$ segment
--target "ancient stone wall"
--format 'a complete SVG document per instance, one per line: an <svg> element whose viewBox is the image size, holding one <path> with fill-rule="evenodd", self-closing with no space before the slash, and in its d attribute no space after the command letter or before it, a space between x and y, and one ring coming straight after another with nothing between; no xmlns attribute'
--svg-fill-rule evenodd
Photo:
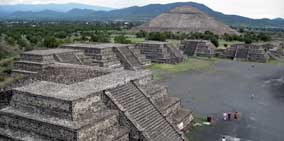
<svg viewBox="0 0 284 141"><path fill-rule="evenodd" d="M195 56L208 57L212 57L214 56L216 47L209 41L203 40L184 40L186 41L182 41L182 47L181 47L186 55L191 56Z"/></svg>

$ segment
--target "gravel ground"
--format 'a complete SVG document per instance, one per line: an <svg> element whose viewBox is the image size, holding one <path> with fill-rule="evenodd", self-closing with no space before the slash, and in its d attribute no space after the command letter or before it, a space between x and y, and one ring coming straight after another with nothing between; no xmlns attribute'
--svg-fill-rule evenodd
<svg viewBox="0 0 284 141"><path fill-rule="evenodd" d="M206 117L206 116L210 115L214 117L214 124L210 126L205 126L193 131L191 135L195 141L213 141L220 140L220 137L225 135L240 138L244 141L250 140L255 141L284 141L284 66L279 66L267 64L263 64L242 62L238 62L222 60L209 70L202 72L188 72L172 75L167 81L169 88L169 94L175 96L182 98L183 104L186 107L192 109L195 114ZM225 121L221 120L223 112L234 112L236 111L240 113L240 119L237 121ZM251 95L256 95L252 100Z"/></svg>

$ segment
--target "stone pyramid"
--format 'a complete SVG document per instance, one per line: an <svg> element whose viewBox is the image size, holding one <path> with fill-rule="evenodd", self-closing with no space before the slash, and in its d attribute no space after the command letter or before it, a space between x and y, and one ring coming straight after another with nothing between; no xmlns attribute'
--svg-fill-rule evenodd
<svg viewBox="0 0 284 141"><path fill-rule="evenodd" d="M142 30L147 31L162 32L166 31L179 32L201 32L210 31L216 34L221 35L225 33L230 34L238 34L238 32L232 29L228 26L220 22L215 20L214 18L210 17L199 10L195 8L188 6L181 6L183 7L178 7L174 9L160 15L149 22L142 25L138 27L135 27L133 30L137 31Z"/></svg>

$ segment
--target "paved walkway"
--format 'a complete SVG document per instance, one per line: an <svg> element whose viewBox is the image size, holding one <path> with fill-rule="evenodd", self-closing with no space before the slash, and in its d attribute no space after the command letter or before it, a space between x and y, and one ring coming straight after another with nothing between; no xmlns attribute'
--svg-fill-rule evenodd
<svg viewBox="0 0 284 141"><path fill-rule="evenodd" d="M206 117L208 115L218 115L222 116L222 112L234 112L236 111L240 113L240 117L239 121L225 122L221 120L217 120L214 125L199 129L192 134L196 141L208 141L221 140L220 138L224 135L239 138L244 141L248 140L257 141L284 141L284 81L284 66L279 66L267 64L258 64L251 63L228 61L221 61L213 68L208 71L200 73L196 72L195 73L189 72L175 75L168 79L169 94L182 98L183 103L187 108L191 108L196 114ZM255 95L252 100L251 95ZM252 64L256 65L252 68Z"/></svg>

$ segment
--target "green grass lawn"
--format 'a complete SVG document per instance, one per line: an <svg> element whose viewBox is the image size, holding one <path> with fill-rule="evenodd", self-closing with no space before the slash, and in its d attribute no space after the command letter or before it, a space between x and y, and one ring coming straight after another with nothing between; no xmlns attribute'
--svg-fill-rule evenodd
<svg viewBox="0 0 284 141"><path fill-rule="evenodd" d="M235 41L231 41L231 42L223 40L219 40L219 44L218 48L221 49L226 49L225 44L227 44L227 48L228 47L234 44L239 44L244 42Z"/></svg>
<svg viewBox="0 0 284 141"><path fill-rule="evenodd" d="M146 41L145 40L145 38L141 38L131 37L126 38L130 40L131 40L132 43L137 43Z"/></svg>
<svg viewBox="0 0 284 141"><path fill-rule="evenodd" d="M190 58L181 63L175 65L171 64L155 64L151 65L148 69L153 70L169 73L176 73L190 71L200 71L208 69L212 65L218 60L214 59L210 59L204 58L200 59L196 58Z"/></svg>

